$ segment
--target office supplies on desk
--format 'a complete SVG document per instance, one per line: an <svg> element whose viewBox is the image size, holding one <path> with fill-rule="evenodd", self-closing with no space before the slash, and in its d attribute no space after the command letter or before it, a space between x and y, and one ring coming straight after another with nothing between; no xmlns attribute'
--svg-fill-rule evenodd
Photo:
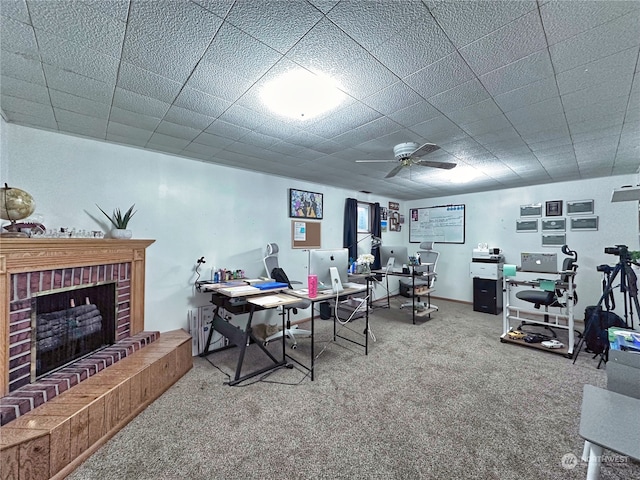
<svg viewBox="0 0 640 480"><path fill-rule="evenodd" d="M218 291L226 295L231 297L248 295L262 293L262 290L254 286L246 285L241 286L235 286L219 288Z"/></svg>

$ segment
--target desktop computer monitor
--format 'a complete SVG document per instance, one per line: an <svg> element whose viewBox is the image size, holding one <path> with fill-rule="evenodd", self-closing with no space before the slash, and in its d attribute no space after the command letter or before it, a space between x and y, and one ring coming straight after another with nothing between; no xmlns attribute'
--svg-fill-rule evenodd
<svg viewBox="0 0 640 480"><path fill-rule="evenodd" d="M394 259L394 263L392 267L393 271L401 271L403 264L408 264L408 248L403 246L380 246L380 251L381 267L384 271L386 269L390 259L392 258Z"/></svg>
<svg viewBox="0 0 640 480"><path fill-rule="evenodd" d="M317 275L318 279L318 285L319 289L323 289L332 288L332 283L330 267L336 267L339 275L340 280L343 285L348 281L349 258L347 247L342 249L310 250L309 265L309 274Z"/></svg>

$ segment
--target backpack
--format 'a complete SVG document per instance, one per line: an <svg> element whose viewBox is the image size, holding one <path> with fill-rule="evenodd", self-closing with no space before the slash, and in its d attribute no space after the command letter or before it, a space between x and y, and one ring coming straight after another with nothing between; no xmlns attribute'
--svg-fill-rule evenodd
<svg viewBox="0 0 640 480"><path fill-rule="evenodd" d="M584 340L586 345L586 351L598 355L608 350L609 343L608 336L608 327L615 327L628 328L624 320L612 311L603 311L601 307L597 306L590 306L585 308L585 336Z"/></svg>
<svg viewBox="0 0 640 480"><path fill-rule="evenodd" d="M271 273L271 277L274 281L287 284L290 289L292 289L291 283L283 269L279 267L277 267L273 269Z"/></svg>

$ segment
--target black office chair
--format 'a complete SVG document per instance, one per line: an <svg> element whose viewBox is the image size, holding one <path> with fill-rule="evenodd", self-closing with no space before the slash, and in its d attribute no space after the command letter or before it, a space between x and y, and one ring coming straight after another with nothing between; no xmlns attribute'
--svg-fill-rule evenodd
<svg viewBox="0 0 640 480"><path fill-rule="evenodd" d="M295 336L311 336L311 331L301 329L296 325L291 326L290 317L291 310L296 315L298 308L307 310L311 305L311 301L302 299L300 301L286 306L282 307L281 314L285 319L285 329L282 331L269 336L265 340L265 344L274 339L280 338L284 335L292 341L291 348L295 349L297 346L297 341ZM279 248L277 244L273 243L268 243L266 249L265 256L263 260L267 274L271 277L274 269L279 268L278 256ZM289 288L292 288L291 284L301 284L301 282L289 280Z"/></svg>
<svg viewBox="0 0 640 480"><path fill-rule="evenodd" d="M545 323L549 323L549 318L548 311L549 307L565 308L567 306L565 296L566 289L559 287L558 283L567 283L571 274L562 273L558 282L556 282L556 288L550 291L539 289L532 289L521 291L516 293L516 297L521 300L534 304L534 308L538 309L542 306L546 307L544 318ZM563 245L561 251L570 257L563 260L562 272L575 272L578 267L577 263L578 256L577 252L570 250L568 245ZM574 284L574 294L573 301L575 305L579 299ZM543 327L550 332L554 338L558 335L548 326ZM518 328L519 331L525 325L538 326L537 324L529 324L523 321Z"/></svg>

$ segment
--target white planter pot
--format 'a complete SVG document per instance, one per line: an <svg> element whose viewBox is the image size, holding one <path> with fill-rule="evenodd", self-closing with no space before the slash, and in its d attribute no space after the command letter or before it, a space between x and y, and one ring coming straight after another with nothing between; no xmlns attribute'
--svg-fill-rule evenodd
<svg viewBox="0 0 640 480"><path fill-rule="evenodd" d="M128 229L112 229L110 233L111 238L116 239L128 239L132 238L132 231Z"/></svg>

